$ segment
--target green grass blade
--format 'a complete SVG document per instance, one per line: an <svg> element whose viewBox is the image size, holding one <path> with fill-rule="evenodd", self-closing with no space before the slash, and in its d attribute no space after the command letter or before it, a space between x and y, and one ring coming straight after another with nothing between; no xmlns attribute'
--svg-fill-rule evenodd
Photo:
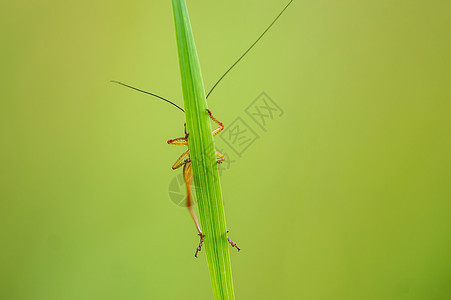
<svg viewBox="0 0 451 300"><path fill-rule="evenodd" d="M234 299L234 295L225 220L221 188L216 160L211 124L207 111L207 105L201 72L185 0L172 0L178 49L187 128L189 135L189 145L195 189L197 200L201 227L205 236L203 249L205 250L215 299Z"/></svg>

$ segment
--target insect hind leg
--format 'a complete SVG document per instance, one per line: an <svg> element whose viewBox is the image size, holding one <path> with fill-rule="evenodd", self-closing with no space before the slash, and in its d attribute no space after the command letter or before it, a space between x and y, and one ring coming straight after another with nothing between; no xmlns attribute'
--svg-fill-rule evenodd
<svg viewBox="0 0 451 300"><path fill-rule="evenodd" d="M202 245L203 245L204 237L198 221L192 207L193 203L192 202L192 193L191 189L192 175L191 163L187 161L184 165L183 173L186 187L187 191L187 206L188 210L194 221L200 238L200 242L196 250L195 255L196 259L199 251L201 251Z"/></svg>

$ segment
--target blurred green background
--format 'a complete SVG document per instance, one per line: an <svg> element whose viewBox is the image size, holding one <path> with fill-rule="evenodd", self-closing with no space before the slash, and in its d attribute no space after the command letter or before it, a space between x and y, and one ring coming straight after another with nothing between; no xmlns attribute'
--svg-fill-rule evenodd
<svg viewBox="0 0 451 300"><path fill-rule="evenodd" d="M240 116L261 137L222 172L222 185L230 237L243 249L240 253L230 249L237 299L451 299L450 74L451 1L333 1L295 1L267 36L230 74L208 99L213 114L227 126ZM0 120L1 124L0 241L0 299L211 299L212 295L204 252L198 260L192 256L199 240L187 210L174 204L168 195L168 185L179 172L170 168L184 148L167 145L165 140L183 135L184 115L167 104L109 82L113 78L162 95L182 104L182 100L171 1L4 1L1 6L1 65ZM278 14L287 1L229 1L225 2L187 1L207 90ZM284 115L269 122L265 133L246 116L245 108L264 90L284 111Z"/></svg>

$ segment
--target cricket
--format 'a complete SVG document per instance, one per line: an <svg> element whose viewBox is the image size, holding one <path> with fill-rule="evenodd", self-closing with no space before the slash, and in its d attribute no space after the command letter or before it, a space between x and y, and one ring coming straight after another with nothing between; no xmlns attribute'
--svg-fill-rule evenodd
<svg viewBox="0 0 451 300"><path fill-rule="evenodd" d="M201 251L202 246L203 242L203 234L198 221L192 208L192 196L191 190L192 176L191 161L189 157L189 148L188 139L189 135L186 130L186 123L185 126L185 136L180 138L172 139L168 140L167 144L176 145L187 146L188 150L183 153L177 160L171 168L175 170L183 166L183 172L184 180L186 185L187 191L186 203L189 211L196 225L200 239L200 243L196 250L195 257L197 257L198 252ZM212 135L215 136L219 133L224 129L223 123L219 121L212 115L210 110L206 109L209 115L209 117L220 127L212 131ZM217 158L216 160L218 164L222 163L225 159L224 155L223 155L216 150L215 152ZM238 251L241 251L239 247L227 237L228 241L232 247L236 247Z"/></svg>
<svg viewBox="0 0 451 300"><path fill-rule="evenodd" d="M188 148L176 161L172 166L173 171L182 167L183 167L183 175L186 188L186 205L192 218L193 218L200 240L195 252L195 256L197 259L199 251L201 251L204 240L204 235L193 209L192 191L191 188L193 176L192 172L189 148L189 133L186 128L186 122L185 124L185 136L168 140L167 143L171 145L184 146ZM272 22L247 50L231 65L215 83L206 95L207 100L213 91L225 77L249 52L261 39L276 22L294 0L291 0L283 9ZM184 113L184 109L175 103L161 96L126 84L118 81L112 80L111 82L115 83L152 96L168 103L172 105ZM218 125L219 127L213 130L212 133L213 137L223 131L225 127L223 123L215 118L208 108L206 111L212 121ZM215 151L217 164L221 164L225 160L225 156L216 150ZM227 236L228 243L239 251L241 250L235 242L234 242Z"/></svg>

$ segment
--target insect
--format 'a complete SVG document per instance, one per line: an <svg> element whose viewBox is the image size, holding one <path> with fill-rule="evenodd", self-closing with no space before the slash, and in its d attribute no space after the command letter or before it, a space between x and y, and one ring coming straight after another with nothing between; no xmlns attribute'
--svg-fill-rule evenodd
<svg viewBox="0 0 451 300"><path fill-rule="evenodd" d="M192 207L192 196L191 185L193 177L189 152L189 134L187 131L185 122L185 136L178 138L168 140L167 143L171 145L187 146L188 148L177 160L171 168L175 170L183 167L183 175L187 191L186 202L188 210L194 221L197 229L200 240L198 247L196 248L195 257L197 257L199 251L201 251L204 240L204 235ZM260 40L274 24L294 0L291 0L278 15L273 21L257 39L232 65L216 82L206 95L207 100L212 92L223 79L243 58ZM124 86L160 99L174 106L183 112L185 110L173 102L165 98L160 96L117 81L110 81ZM212 131L212 135L215 136L221 132L224 128L224 124L215 118L208 108L207 112L212 121L220 127ZM218 164L221 164L225 159L224 155L216 151L216 160ZM240 252L240 248L227 236L228 242Z"/></svg>
<svg viewBox="0 0 451 300"><path fill-rule="evenodd" d="M171 168L175 170L183 166L183 175L187 190L187 200L186 200L188 209L196 225L200 239L200 243L196 250L195 257L197 257L198 252L201 251L204 236L201 229L198 221L192 208L192 195L191 190L192 176L191 161L189 155L189 147L177 160ZM185 136L180 138L172 139L168 140L167 143L173 145L189 146L188 141L189 135L186 130L186 123L185 125ZM219 133L224 129L223 123L218 120L212 115L211 111L207 109L210 118L220 127L212 131L212 135L215 136ZM225 159L224 155L217 151L215 151L217 159L216 160L218 164L222 163ZM229 243L239 251L241 250L236 244L227 237Z"/></svg>

